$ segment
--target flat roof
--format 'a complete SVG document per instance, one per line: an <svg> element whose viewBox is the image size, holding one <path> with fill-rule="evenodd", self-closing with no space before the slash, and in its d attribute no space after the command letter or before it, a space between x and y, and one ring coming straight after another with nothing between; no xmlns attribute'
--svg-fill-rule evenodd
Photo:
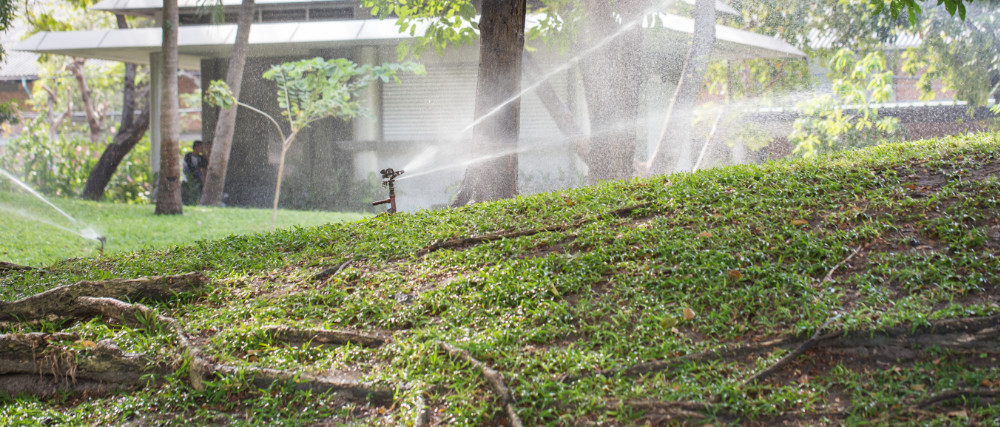
<svg viewBox="0 0 1000 427"><path fill-rule="evenodd" d="M402 40L413 38L407 33L400 33L395 20L358 20L294 22L252 24L250 36L251 56L284 56L307 55L312 49L371 45L393 45ZM13 50L103 59L148 65L150 54L160 52L162 29L156 28L117 29L63 32L40 32L14 46ZM237 29L235 24L197 25L180 27L178 35L179 66L186 69L200 69L200 59L230 56ZM782 40L717 24L717 39L712 56L722 59L804 57L804 53ZM656 28L670 39L681 41L695 29L692 19L661 13L663 28ZM675 48L676 43L665 43L665 47ZM422 34L424 29L418 28L415 33ZM112 0L117 1L139 1L135 0Z"/></svg>

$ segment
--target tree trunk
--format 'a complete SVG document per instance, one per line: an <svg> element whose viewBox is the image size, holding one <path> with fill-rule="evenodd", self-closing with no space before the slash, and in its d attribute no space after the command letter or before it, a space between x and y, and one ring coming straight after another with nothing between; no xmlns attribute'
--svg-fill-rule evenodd
<svg viewBox="0 0 1000 427"><path fill-rule="evenodd" d="M182 214L180 153L179 142L178 101L178 46L177 33L179 24L177 0L164 0L163 6L162 43L163 65L163 85L160 117L161 131L161 154L160 173L157 190L156 214Z"/></svg>
<svg viewBox="0 0 1000 427"><path fill-rule="evenodd" d="M512 197L517 194L518 162L516 150L519 136L520 98L515 99L521 90L521 82L526 0L495 0L483 2L480 26L480 62L478 76L475 116L478 123L473 130L473 151L477 157L489 157L468 167L455 205L464 204L470 201L488 201Z"/></svg>
<svg viewBox="0 0 1000 427"><path fill-rule="evenodd" d="M76 58L68 65L67 69L75 78L78 84L89 130L89 135L91 142L97 142L103 132L104 112L104 108L98 108L93 104L92 91L89 87L84 71L87 58Z"/></svg>
<svg viewBox="0 0 1000 427"><path fill-rule="evenodd" d="M582 61L581 69L591 126L591 145L587 163L589 168L588 181L593 184L601 181L623 179L631 176L634 168L635 150L638 134L638 120L641 104L642 66L642 27L637 20L641 18L643 0L619 1L617 10L612 10L612 5L605 0L586 0L588 19L587 41L591 47L611 37L615 37L586 60ZM616 15L621 15L621 23L617 22Z"/></svg>
<svg viewBox="0 0 1000 427"><path fill-rule="evenodd" d="M199 204L217 206L221 205L236 119L238 106L234 104L231 108L221 110L217 121L204 184ZM227 73L226 82L235 98L239 99L244 68L249 50L249 36L255 7L254 0L243 0L238 19L236 40L234 46Z"/></svg>
<svg viewBox="0 0 1000 427"><path fill-rule="evenodd" d="M150 112L148 102L143 102L143 108L137 121L134 116L136 101L136 92L135 81L137 66L133 64L125 64L125 71L123 85L123 93L122 114L119 128L111 144L107 146L98 162L91 171L80 198L91 200L100 200L103 196L106 187L123 159L137 144L148 129ZM120 29L128 28L124 15L116 15Z"/></svg>
<svg viewBox="0 0 1000 427"><path fill-rule="evenodd" d="M650 162L648 173L666 173L676 170L691 170L693 159L691 132L694 108L700 91L702 87L712 48L715 42L715 30L716 12L714 0L696 0L694 15L695 30L682 75L668 110L663 130L656 150ZM669 154L675 148L678 156L673 160Z"/></svg>

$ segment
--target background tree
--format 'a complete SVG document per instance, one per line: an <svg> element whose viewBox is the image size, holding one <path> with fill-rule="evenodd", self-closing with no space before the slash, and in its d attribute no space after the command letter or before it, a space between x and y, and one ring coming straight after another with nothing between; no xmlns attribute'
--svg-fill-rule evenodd
<svg viewBox="0 0 1000 427"><path fill-rule="evenodd" d="M162 30L162 42L163 70L160 124L161 128L161 152L160 173L157 186L156 205L155 213L159 215L166 214L181 214L183 210L181 195L181 174L179 138L178 103L178 29L179 25L177 0L164 0L163 5Z"/></svg>
<svg viewBox="0 0 1000 427"><path fill-rule="evenodd" d="M148 129L150 121L150 106L147 97L149 87L137 88L136 77L138 66L134 64L125 64L122 95L121 120L117 131L112 141L106 148L95 166L91 171L81 195L83 199L96 200L102 199L108 184L124 158L142 139ZM129 28L124 15L116 15L118 28ZM135 117L135 111L138 106L141 110L139 117Z"/></svg>
<svg viewBox="0 0 1000 427"><path fill-rule="evenodd" d="M413 63L372 65L367 64L359 66L351 61L341 58L327 60L316 58L274 65L262 77L276 82L278 104L288 122L289 130L287 134L272 116L252 106L238 101L225 82L218 80L212 82L205 95L207 102L220 108L234 108L238 104L266 117L274 124L282 140L272 211L272 231L274 230L286 155L299 133L315 121L330 117L345 119L354 117L360 114L369 115L361 106L358 97L362 89L377 81L387 82L391 79L398 81L396 74L400 72L423 73L423 67Z"/></svg>
<svg viewBox="0 0 1000 427"><path fill-rule="evenodd" d="M221 205L227 169L230 156L238 108L234 105L229 108L221 110L217 121L207 170L199 204L215 206ZM226 82L234 97L239 99L244 68L249 51L249 36L255 9L254 0L243 0L241 6L237 22L237 32L232 54L229 61Z"/></svg>

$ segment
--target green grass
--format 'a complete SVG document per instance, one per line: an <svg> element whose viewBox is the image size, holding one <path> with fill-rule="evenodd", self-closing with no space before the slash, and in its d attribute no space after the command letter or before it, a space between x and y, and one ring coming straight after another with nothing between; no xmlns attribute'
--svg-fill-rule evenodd
<svg viewBox="0 0 1000 427"><path fill-rule="evenodd" d="M128 252L149 248L164 248L175 245L189 245L200 240L212 240L228 236L270 231L271 210L262 209L216 208L186 205L182 216L154 216L152 206L103 203L61 198L48 198L51 202L75 219L75 223L35 197L25 193L0 191L0 260L26 265L43 266L66 258L96 256L100 245L98 241L80 236L82 229L91 228L108 239L104 251L109 256L116 252ZM312 226L329 223L358 220L367 216L363 214L283 210L278 212L277 227Z"/></svg>
<svg viewBox="0 0 1000 427"><path fill-rule="evenodd" d="M357 221L238 236L186 246L71 260L52 265L47 273L10 273L0 278L2 298L12 300L73 281L203 271L215 281L199 294L150 307L178 319L216 363L321 373L345 370L386 385L402 385L391 408L339 404L335 397L277 388L259 390L244 377L222 377L196 391L181 372L145 389L103 397L10 398L0 409L0 423L113 424L414 424L417 398L425 392L435 422L447 425L494 425L504 421L503 409L477 369L440 351L433 342L449 341L504 375L525 425L605 424L626 425L655 421L656 405L683 400L708 403L710 410L689 422L772 424L1000 424L1000 406L993 400L950 401L919 412L911 406L934 394L961 389L1000 390L1000 352L996 345L967 350L920 346L904 351L846 353L824 347L806 353L762 385L742 386L743 381L777 361L786 351L679 365L669 370L641 376L590 376L568 384L560 378L781 337L811 335L823 324L848 331L926 325L929 321L996 315L1000 308L1000 135L990 133L858 150L820 158L735 167L620 182L446 210L381 215ZM83 323L13 323L0 332L67 330L93 342L110 338L126 352L148 354L169 362L178 348L170 335L94 320ZM391 333L393 342L382 348L292 346L273 341L260 331L272 325ZM424 253L420 250L442 240L536 229L551 231ZM353 263L329 280L315 280L315 273L353 259ZM639 206L628 216L612 212Z"/></svg>

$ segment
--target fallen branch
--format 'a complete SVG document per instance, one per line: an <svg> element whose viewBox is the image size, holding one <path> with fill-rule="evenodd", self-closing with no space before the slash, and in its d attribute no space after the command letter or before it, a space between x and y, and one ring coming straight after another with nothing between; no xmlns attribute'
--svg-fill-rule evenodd
<svg viewBox="0 0 1000 427"><path fill-rule="evenodd" d="M825 276L821 282L828 282L833 281L833 275L839 267L847 263L857 255L866 245L861 245L856 249L847 257L843 260L834 266Z"/></svg>
<svg viewBox="0 0 1000 427"><path fill-rule="evenodd" d="M273 326L264 328L265 333L273 340L296 344L308 343L316 345L344 345L349 344L369 348L375 348L386 344L387 340L384 338L372 335L367 335L344 331L317 329L297 329L280 326Z"/></svg>
<svg viewBox="0 0 1000 427"><path fill-rule="evenodd" d="M964 400L977 397L982 398L1000 398L1000 391L992 390L954 390L942 393L941 393L913 405L913 408L921 410L939 403L955 399L962 399Z"/></svg>
<svg viewBox="0 0 1000 427"><path fill-rule="evenodd" d="M193 291L208 283L208 279L199 272L173 276L158 276L135 279L116 279L101 281L84 281L62 286L12 302L0 301L0 321L27 320L45 319L51 316L60 317L74 317L72 311L76 305L76 298L81 297L104 297L120 299L162 301L174 298L176 294Z"/></svg>
<svg viewBox="0 0 1000 427"><path fill-rule="evenodd" d="M713 414L713 406L708 403L689 401L668 401L646 400L630 400L604 406L610 410L616 410L625 405L636 410L648 412L637 420L640 424L644 419L650 421L655 425L674 424L679 420L688 419L697 419L716 418L726 423L731 423L736 419L730 416L721 417L717 414Z"/></svg>
<svg viewBox="0 0 1000 427"><path fill-rule="evenodd" d="M456 347L444 342L438 341L437 343L440 348L453 357L458 358L469 363L480 370L492 390L500 399L506 411L512 427L521 427L522 423L516 412L512 395L509 389L504 384L500 373L487 366L482 362L472 357L468 351Z"/></svg>

